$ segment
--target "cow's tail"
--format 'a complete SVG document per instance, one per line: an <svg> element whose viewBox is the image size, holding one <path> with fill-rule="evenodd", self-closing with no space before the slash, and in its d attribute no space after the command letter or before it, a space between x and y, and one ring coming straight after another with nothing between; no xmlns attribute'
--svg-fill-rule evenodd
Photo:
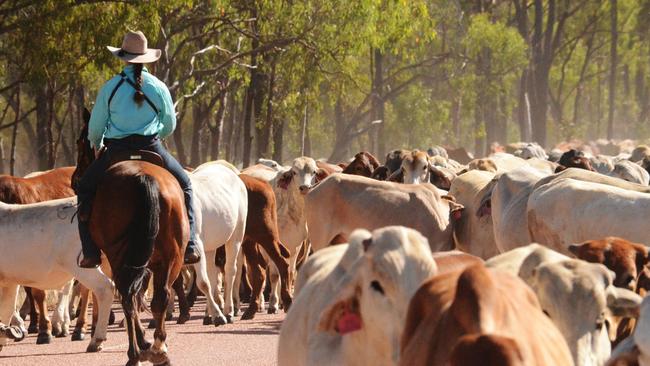
<svg viewBox="0 0 650 366"><path fill-rule="evenodd" d="M145 305L144 291L151 273L147 267L152 256L155 242L159 229L160 204L159 199L159 185L153 177L147 175L133 176L136 193L135 209L132 222L127 231L126 238L126 248L122 265L116 273L114 278L116 286L123 300L139 309Z"/></svg>

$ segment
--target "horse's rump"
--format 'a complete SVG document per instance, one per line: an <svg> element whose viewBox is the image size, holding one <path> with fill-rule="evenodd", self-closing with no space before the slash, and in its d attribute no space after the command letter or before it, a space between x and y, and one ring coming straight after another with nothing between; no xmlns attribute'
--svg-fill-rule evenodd
<svg viewBox="0 0 650 366"><path fill-rule="evenodd" d="M175 178L163 168L146 162L134 161L123 161L109 168L98 186L90 219L90 228L95 241L108 257L113 271L113 278L122 297L139 301L134 296L140 297L143 282L149 272L147 267L156 266L161 263L175 267L170 274L177 273L182 265L182 261L174 260L180 257L181 250L189 235L189 230L186 217L182 192Z"/></svg>

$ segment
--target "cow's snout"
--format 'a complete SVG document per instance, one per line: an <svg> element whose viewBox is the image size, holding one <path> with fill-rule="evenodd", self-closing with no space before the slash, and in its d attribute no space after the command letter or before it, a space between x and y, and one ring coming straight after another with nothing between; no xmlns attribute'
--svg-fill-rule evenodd
<svg viewBox="0 0 650 366"><path fill-rule="evenodd" d="M300 187L299 185L299 190L302 195L303 193L303 195L308 193L310 187L306 185L301 185Z"/></svg>

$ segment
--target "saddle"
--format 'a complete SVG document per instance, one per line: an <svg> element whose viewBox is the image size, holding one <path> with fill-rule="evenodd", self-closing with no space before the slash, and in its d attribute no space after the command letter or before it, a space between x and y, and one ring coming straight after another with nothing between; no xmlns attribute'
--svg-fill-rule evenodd
<svg viewBox="0 0 650 366"><path fill-rule="evenodd" d="M109 152L110 167L120 162L125 161L144 161L165 168L163 160L161 156L157 153L145 150L124 150L126 151Z"/></svg>

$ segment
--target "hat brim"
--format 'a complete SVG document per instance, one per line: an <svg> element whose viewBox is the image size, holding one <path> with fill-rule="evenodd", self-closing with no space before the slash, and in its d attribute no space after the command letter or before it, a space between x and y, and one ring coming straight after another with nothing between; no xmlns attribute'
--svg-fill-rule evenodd
<svg viewBox="0 0 650 366"><path fill-rule="evenodd" d="M107 46L107 49L116 57L128 62L133 63L149 63L157 61L161 57L161 53L162 53L160 49L147 49L145 53L141 55L126 54L120 55L121 48Z"/></svg>

